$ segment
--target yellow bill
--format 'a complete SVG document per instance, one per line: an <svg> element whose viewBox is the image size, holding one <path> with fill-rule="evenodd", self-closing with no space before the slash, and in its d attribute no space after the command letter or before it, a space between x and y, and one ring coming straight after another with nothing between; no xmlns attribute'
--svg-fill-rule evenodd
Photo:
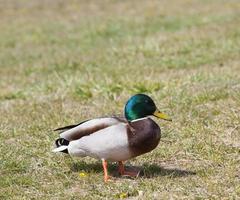
<svg viewBox="0 0 240 200"><path fill-rule="evenodd" d="M161 112L157 109L153 114L155 117L163 119L168 121L172 121L172 120L168 115Z"/></svg>

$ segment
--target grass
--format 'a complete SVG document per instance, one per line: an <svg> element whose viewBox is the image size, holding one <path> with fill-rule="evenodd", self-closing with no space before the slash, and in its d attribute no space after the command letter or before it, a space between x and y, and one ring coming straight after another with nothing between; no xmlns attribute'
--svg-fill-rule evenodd
<svg viewBox="0 0 240 200"><path fill-rule="evenodd" d="M240 113L240 5L237 0L185 1L121 1L105 0L100 2L94 1L66 1L61 0L48 2L40 1L18 1L12 0L0 4L0 125L0 199L117 199L121 198L140 199L240 199L240 193L240 158ZM103 184L103 174L100 162L90 158L72 159L65 155L57 155L51 152L54 142L58 135L52 131L56 127L78 122L85 119L115 113L122 113L125 102L131 95L139 92L148 94L154 98L159 108L167 113L174 119L172 123L158 120L162 130L162 140L157 148L150 153L131 160L127 165L142 168L142 176L136 179L116 178L116 164L110 164L110 172L114 177L110 184Z"/></svg>

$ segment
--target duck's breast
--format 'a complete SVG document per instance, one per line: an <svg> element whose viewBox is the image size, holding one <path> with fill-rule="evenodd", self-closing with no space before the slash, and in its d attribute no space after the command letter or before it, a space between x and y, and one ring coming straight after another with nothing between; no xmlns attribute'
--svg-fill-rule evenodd
<svg viewBox="0 0 240 200"><path fill-rule="evenodd" d="M145 118L145 119L134 121L130 123L131 128L129 129L128 130L128 134L129 148L133 157L149 152L152 150L156 148L159 143L161 136L161 132L160 128L157 123L156 123L150 118Z"/></svg>

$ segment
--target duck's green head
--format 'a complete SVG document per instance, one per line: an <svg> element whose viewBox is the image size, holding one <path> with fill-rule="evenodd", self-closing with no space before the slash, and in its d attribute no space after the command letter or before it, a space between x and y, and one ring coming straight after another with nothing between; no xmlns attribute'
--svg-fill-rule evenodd
<svg viewBox="0 0 240 200"><path fill-rule="evenodd" d="M130 121L146 117L152 115L158 118L160 118L166 120L171 121L171 118L167 115L159 111L156 106L153 100L148 96L144 94L137 94L133 96L127 101L125 108L125 116L128 121Z"/></svg>

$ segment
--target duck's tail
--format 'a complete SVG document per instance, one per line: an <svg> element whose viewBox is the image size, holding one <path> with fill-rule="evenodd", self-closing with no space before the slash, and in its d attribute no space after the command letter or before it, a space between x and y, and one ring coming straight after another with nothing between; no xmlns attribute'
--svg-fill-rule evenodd
<svg viewBox="0 0 240 200"><path fill-rule="evenodd" d="M61 152L69 154L68 153L68 147L69 141L63 138L60 138L56 140L55 143L57 148L53 149L53 152Z"/></svg>

